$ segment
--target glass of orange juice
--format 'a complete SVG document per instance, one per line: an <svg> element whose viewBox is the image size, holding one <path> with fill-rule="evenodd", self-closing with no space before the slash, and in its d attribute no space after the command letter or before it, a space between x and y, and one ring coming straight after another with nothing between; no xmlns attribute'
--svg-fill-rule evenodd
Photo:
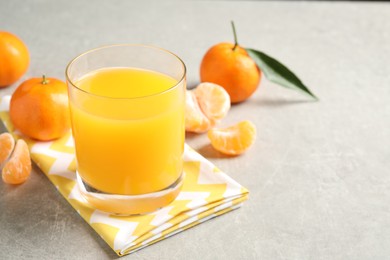
<svg viewBox="0 0 390 260"><path fill-rule="evenodd" d="M71 61L66 70L73 134L77 164L77 184L82 195L93 207L103 211L122 215L139 214L151 212L169 204L178 194L183 182L183 157L185 135L184 116L186 80L186 69L182 60L171 52L156 47L141 45L112 45L95 49L82 54Z"/></svg>

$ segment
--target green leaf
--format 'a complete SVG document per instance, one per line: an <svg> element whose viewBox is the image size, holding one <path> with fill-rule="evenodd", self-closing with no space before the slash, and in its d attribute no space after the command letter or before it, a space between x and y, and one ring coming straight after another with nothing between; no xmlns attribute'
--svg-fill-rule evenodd
<svg viewBox="0 0 390 260"><path fill-rule="evenodd" d="M301 91L307 94L317 100L319 100L302 82L295 74L280 62L264 53L257 50L251 49L246 49L250 57L254 60L257 65L262 71L267 79L271 81L287 88L294 89Z"/></svg>

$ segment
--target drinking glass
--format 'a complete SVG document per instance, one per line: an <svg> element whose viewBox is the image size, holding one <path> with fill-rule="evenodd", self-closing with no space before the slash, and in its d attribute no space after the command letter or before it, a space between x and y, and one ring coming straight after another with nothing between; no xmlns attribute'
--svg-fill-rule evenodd
<svg viewBox="0 0 390 260"><path fill-rule="evenodd" d="M178 195L184 179L182 158L184 150L185 130L184 112L185 108L186 68L182 60L174 54L166 50L151 46L126 44L106 46L85 52L71 61L66 69L72 128L77 164L77 185L83 197L95 208L106 212L123 215L140 214L154 211L169 204Z"/></svg>

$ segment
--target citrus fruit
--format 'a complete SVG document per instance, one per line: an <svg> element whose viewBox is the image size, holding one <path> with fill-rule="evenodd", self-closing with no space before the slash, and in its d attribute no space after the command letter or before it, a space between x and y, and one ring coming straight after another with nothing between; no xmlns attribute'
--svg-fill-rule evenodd
<svg viewBox="0 0 390 260"><path fill-rule="evenodd" d="M26 72L29 65L29 53L27 48L25 44L16 36L8 32L0 31L0 87L5 87L14 83Z"/></svg>
<svg viewBox="0 0 390 260"><path fill-rule="evenodd" d="M7 161L13 150L15 145L15 141L12 135L8 133L3 133L1 134L0 135L0 165Z"/></svg>
<svg viewBox="0 0 390 260"><path fill-rule="evenodd" d="M192 91L188 91L187 89L186 94L185 119L185 127L186 131L190 132L199 133L205 132L210 129L211 125L210 121L201 110L201 109L198 102L194 92Z"/></svg>
<svg viewBox="0 0 390 260"><path fill-rule="evenodd" d="M194 89L186 92L186 104L185 119L186 131L190 132L201 133L205 132L215 125L218 121L225 117L230 108L230 100L229 96L225 90L220 86L216 84L210 83L201 83Z"/></svg>
<svg viewBox="0 0 390 260"><path fill-rule="evenodd" d="M2 170L2 178L5 183L14 184L20 184L27 180L30 175L31 169L31 161L29 152L28 147L25 141L20 138L16 143L14 151L9 160L5 164Z"/></svg>
<svg viewBox="0 0 390 260"><path fill-rule="evenodd" d="M225 91L223 87L213 83L200 83L194 90L195 95L202 111L211 121L216 121L224 118L227 114L230 108L230 99L229 94Z"/></svg>
<svg viewBox="0 0 390 260"><path fill-rule="evenodd" d="M237 155L241 154L245 151L254 143L256 136L256 128L254 124L247 120L238 123L232 126L225 128L214 128L208 131L208 137L210 140L213 147L218 151L225 154L232 155Z"/></svg>
<svg viewBox="0 0 390 260"><path fill-rule="evenodd" d="M24 82L19 86L11 97L10 106L10 117L13 124L21 133L31 138L43 141L53 140L63 136L70 128L70 121L67 88L65 83L55 78L46 78L43 75L43 78L32 78Z"/></svg>
<svg viewBox="0 0 390 260"><path fill-rule="evenodd" d="M230 96L231 102L234 103L242 102L251 96L257 88L260 82L261 76L261 72L253 59L248 55L247 51L238 44L236 31L233 21L232 26L234 38L234 44L225 42L214 45L208 50L201 61L200 70L200 77L202 82L210 82L215 83L224 87Z"/></svg>
<svg viewBox="0 0 390 260"><path fill-rule="evenodd" d="M242 102L248 98L254 93L258 86L261 78L260 70L252 59L247 53L245 49L237 45L230 43L220 43L213 46L207 51L202 60L200 68L200 78L202 82L210 82L215 83L224 87L230 96L231 102L234 103Z"/></svg>

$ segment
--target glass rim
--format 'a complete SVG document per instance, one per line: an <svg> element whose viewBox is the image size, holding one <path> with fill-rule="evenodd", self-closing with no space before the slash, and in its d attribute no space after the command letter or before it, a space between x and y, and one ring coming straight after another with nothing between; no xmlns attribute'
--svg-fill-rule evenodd
<svg viewBox="0 0 390 260"><path fill-rule="evenodd" d="M182 84L186 77L186 70L187 72L186 66L182 59L177 55L172 52L160 47L155 46L151 45L141 44L112 44L110 45L105 45L95 48L86 51L78 55L70 61L66 67L65 72L65 76L67 81L73 87L82 92L99 98L121 100L135 100L152 97L164 94L171 91L175 89ZM70 68L78 59L84 56L97 51L114 47L140 47L152 49L159 51L164 52L173 56L177 59L182 66L183 70L181 78L175 82L175 84L169 88L163 91L151 94L145 96L133 97L112 97L96 94L85 90L77 86L71 78L69 74Z"/></svg>

